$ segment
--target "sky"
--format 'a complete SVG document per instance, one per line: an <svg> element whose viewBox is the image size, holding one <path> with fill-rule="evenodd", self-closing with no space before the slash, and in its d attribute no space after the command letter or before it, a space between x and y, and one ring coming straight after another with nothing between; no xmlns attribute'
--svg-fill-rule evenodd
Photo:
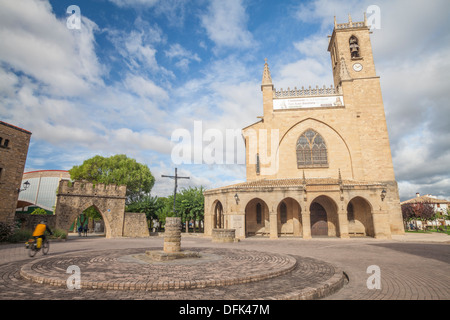
<svg viewBox="0 0 450 320"><path fill-rule="evenodd" d="M260 89L265 57L267 58L275 88L329 86L333 83L327 36L331 35L335 15L338 23L347 22L349 13L354 21L362 21L364 12L372 5L378 6L380 19L371 36L376 69L380 79L395 173L402 201L414 197L417 192L450 199L450 35L450 3L446 0L383 1L329 0L294 1L246 0L91 0L87 1L65 0L0 0L0 120L32 131L25 171L50 169L67 170L95 155L125 154L148 166L157 180L151 194L165 197L173 192L173 181L160 176L173 174L176 166L179 174L191 178L179 181L180 189L187 186L213 188L245 181L245 165L238 161L228 164L196 163L196 154L208 141L208 132L238 131L257 121L262 114L262 97ZM181 143L180 133L189 133L194 145L190 163L176 163L172 150ZM241 155L246 150L237 139L224 142L223 154ZM70 5L76 5L80 10L67 12Z"/></svg>

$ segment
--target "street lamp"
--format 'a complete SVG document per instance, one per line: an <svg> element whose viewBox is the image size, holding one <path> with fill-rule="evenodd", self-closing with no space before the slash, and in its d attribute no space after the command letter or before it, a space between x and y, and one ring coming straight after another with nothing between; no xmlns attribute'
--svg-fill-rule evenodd
<svg viewBox="0 0 450 320"><path fill-rule="evenodd" d="M28 180L27 181L23 183L23 189L20 189L19 187L18 192L21 193L19 192L23 191L27 190L30 185L31 185Z"/></svg>
<svg viewBox="0 0 450 320"><path fill-rule="evenodd" d="M234 196L236 203L237 205L239 202L239 198L237 192Z"/></svg>
<svg viewBox="0 0 450 320"><path fill-rule="evenodd" d="M385 197L386 197L386 193L387 193L385 189L383 189L381 193L381 197L380 195L382 201L384 201Z"/></svg>

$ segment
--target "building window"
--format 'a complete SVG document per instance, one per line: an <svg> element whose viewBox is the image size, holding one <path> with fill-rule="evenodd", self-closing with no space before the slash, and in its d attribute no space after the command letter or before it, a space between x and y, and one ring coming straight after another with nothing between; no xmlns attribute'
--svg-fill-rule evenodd
<svg viewBox="0 0 450 320"><path fill-rule="evenodd" d="M9 140L7 139L6 138L3 142L3 138L0 137L0 147L7 148L9 144Z"/></svg>
<svg viewBox="0 0 450 320"><path fill-rule="evenodd" d="M281 224L283 224L287 222L287 207L285 203L283 201L280 206L280 220Z"/></svg>
<svg viewBox="0 0 450 320"><path fill-rule="evenodd" d="M349 43L351 56L352 60L354 58L359 58L360 56L360 50L358 42L358 40L355 36L351 36L349 40Z"/></svg>
<svg viewBox="0 0 450 320"><path fill-rule="evenodd" d="M256 208L256 216L257 224L261 224L262 222L262 208L260 203L257 203Z"/></svg>
<svg viewBox="0 0 450 320"><path fill-rule="evenodd" d="M259 152L256 156L256 174L259 175L260 173L260 165Z"/></svg>
<svg viewBox="0 0 450 320"><path fill-rule="evenodd" d="M297 160L298 168L313 167L328 167L327 148L324 140L320 134L313 130L309 129L302 134L298 140L296 148L297 154Z"/></svg>

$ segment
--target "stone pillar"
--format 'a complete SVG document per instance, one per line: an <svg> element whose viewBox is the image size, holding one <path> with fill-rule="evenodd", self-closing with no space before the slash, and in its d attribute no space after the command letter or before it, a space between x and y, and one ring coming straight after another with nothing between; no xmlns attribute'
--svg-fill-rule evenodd
<svg viewBox="0 0 450 320"><path fill-rule="evenodd" d="M377 213L372 214L373 219L374 231L375 235L374 237L378 239L391 239L391 234L389 222L389 218L388 214L384 211Z"/></svg>
<svg viewBox="0 0 450 320"><path fill-rule="evenodd" d="M348 223L347 215L345 212L341 211L339 212L338 213L339 231L339 237L342 238L349 238Z"/></svg>
<svg viewBox="0 0 450 320"><path fill-rule="evenodd" d="M303 238L304 239L311 239L311 231L310 214L309 209L308 211L305 207L305 211L301 213L302 217Z"/></svg>
<svg viewBox="0 0 450 320"><path fill-rule="evenodd" d="M294 202L292 206L293 218L293 235L295 236L299 236L301 235L300 228L300 217L299 208Z"/></svg>
<svg viewBox="0 0 450 320"><path fill-rule="evenodd" d="M181 252L181 218L177 217L167 217L165 225L164 242L164 252L168 253Z"/></svg>
<svg viewBox="0 0 450 320"><path fill-rule="evenodd" d="M277 211L273 211L269 213L270 231L270 239L277 239L278 237Z"/></svg>

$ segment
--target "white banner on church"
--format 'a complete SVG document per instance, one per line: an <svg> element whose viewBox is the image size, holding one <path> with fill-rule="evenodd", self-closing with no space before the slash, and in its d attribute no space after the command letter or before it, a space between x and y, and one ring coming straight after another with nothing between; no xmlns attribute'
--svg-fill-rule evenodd
<svg viewBox="0 0 450 320"><path fill-rule="evenodd" d="M308 108L333 107L342 106L344 105L343 95L335 96L308 97L302 98L280 99L273 99L273 110L287 109Z"/></svg>

